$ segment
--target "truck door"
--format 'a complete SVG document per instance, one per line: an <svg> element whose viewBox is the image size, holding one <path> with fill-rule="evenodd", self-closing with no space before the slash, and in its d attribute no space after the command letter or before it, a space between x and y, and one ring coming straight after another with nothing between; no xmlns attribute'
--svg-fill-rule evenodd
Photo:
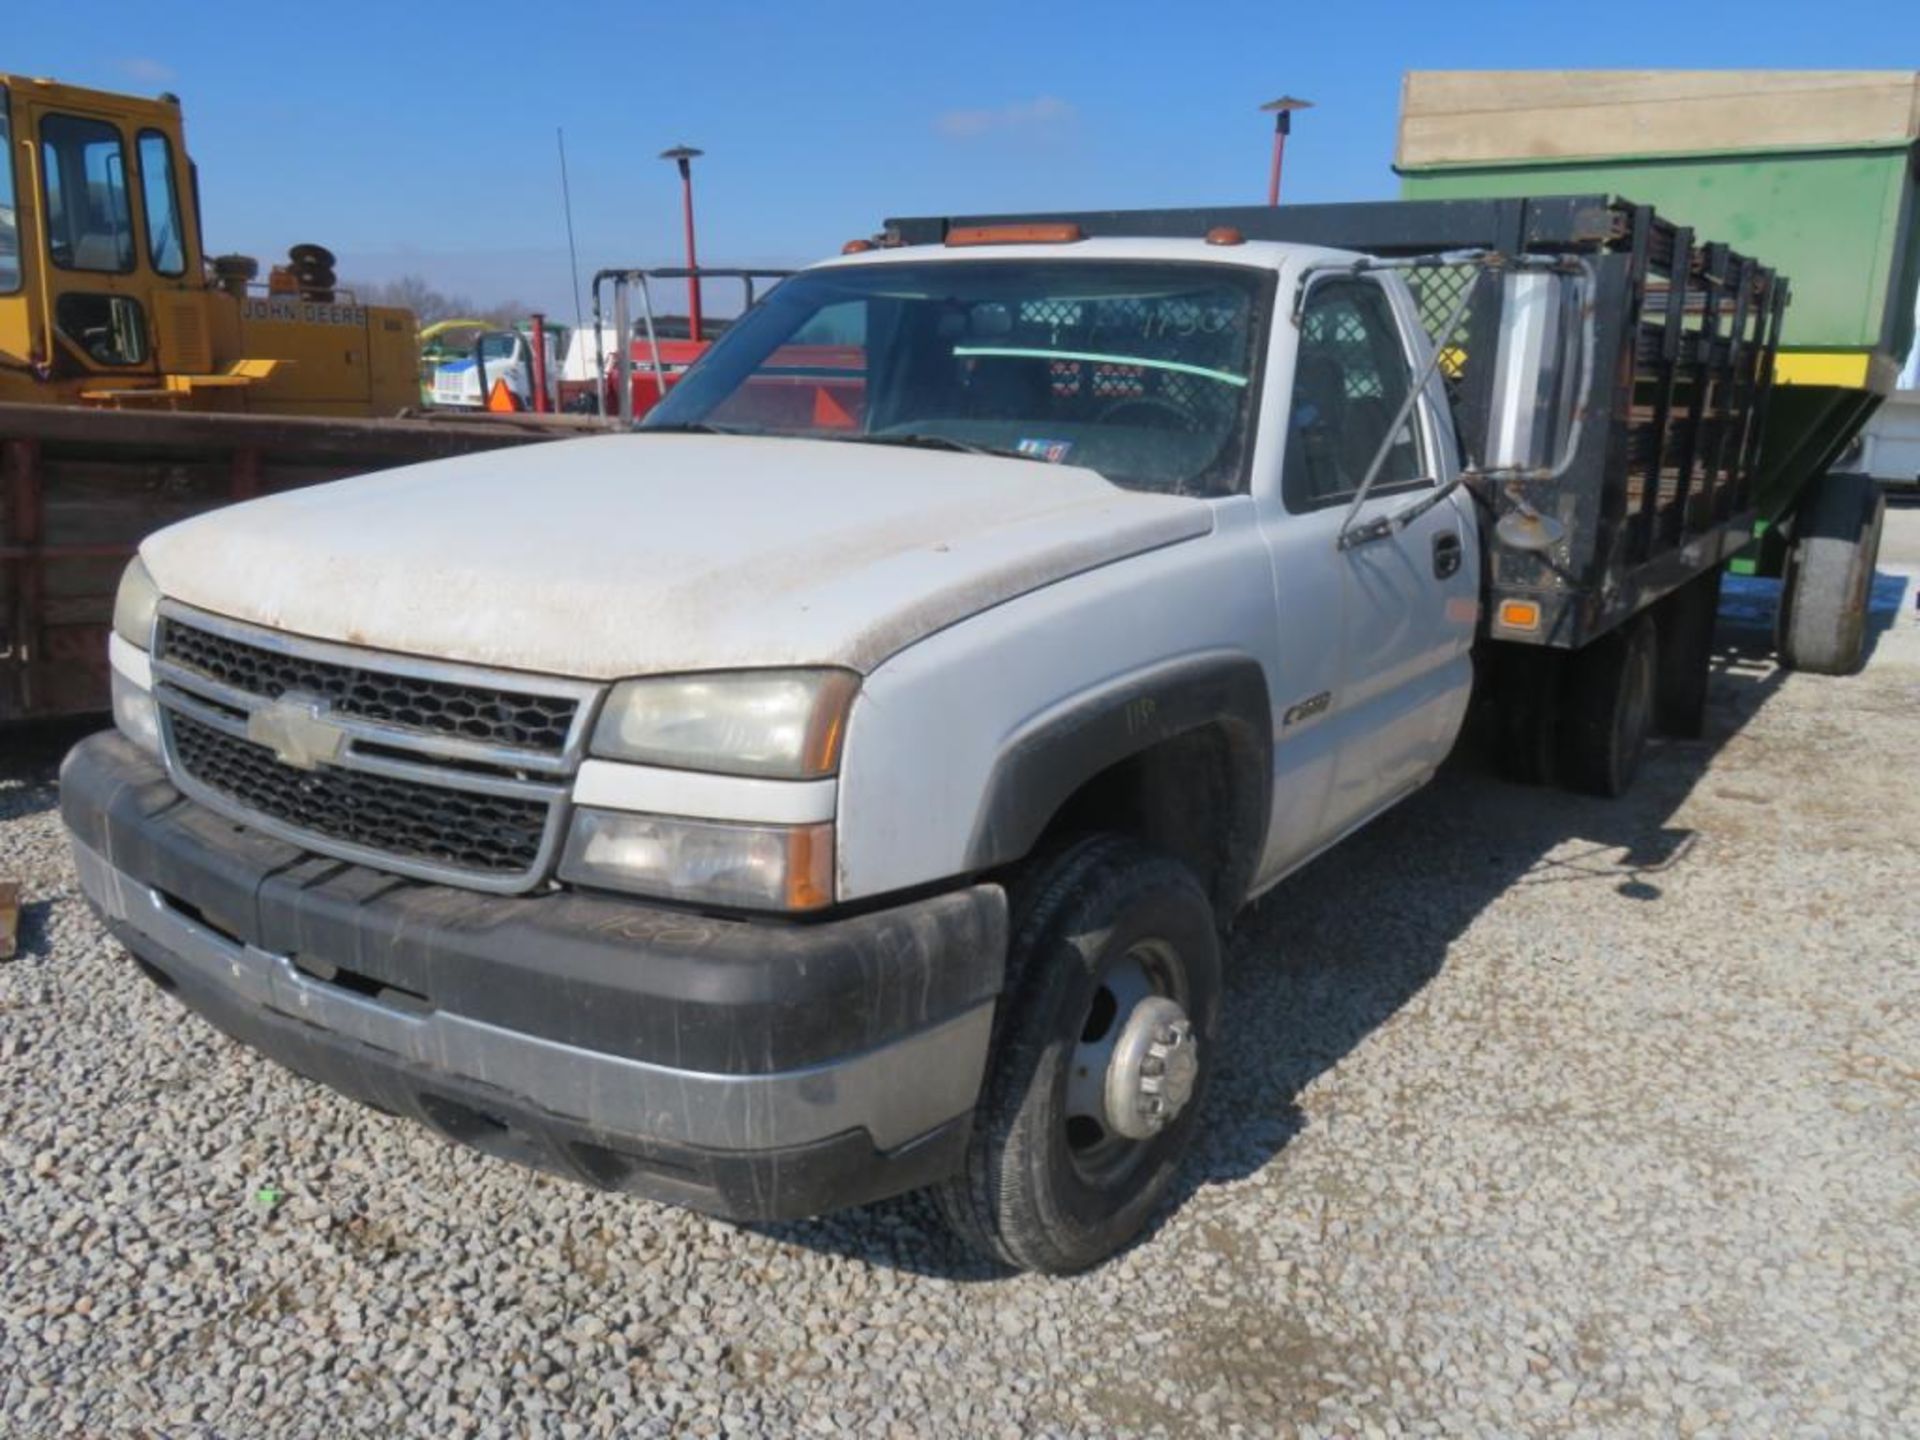
<svg viewBox="0 0 1920 1440"><path fill-rule="evenodd" d="M152 370L153 352L149 319L139 293L140 260L134 223L127 146L120 127L109 119L75 113L45 112L38 115L39 146L34 154L40 184L38 199L47 260L54 273L54 326L61 341L92 370Z"/></svg>
<svg viewBox="0 0 1920 1440"><path fill-rule="evenodd" d="M1469 655L1477 614L1478 561L1469 515L1458 492L1383 537L1341 548L1340 537L1351 502L1415 377L1411 306L1370 275L1318 278L1301 310L1282 474L1285 521L1274 555L1284 592L1289 567L1335 608L1335 613L1281 613L1282 630L1310 624L1336 640L1324 687L1285 702L1281 732L1303 725L1318 726L1332 766L1320 834L1337 835L1425 780L1444 758L1463 715L1471 680ZM1353 523L1404 513L1451 474L1450 437L1436 387L1393 437L1384 467Z"/></svg>

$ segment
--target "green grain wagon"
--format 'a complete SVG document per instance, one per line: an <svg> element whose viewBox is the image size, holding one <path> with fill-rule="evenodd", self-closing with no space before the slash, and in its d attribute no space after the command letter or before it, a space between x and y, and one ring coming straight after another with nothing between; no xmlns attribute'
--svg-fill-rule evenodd
<svg viewBox="0 0 1920 1440"><path fill-rule="evenodd" d="M1407 199L1435 199L1611 193L1654 205L1664 218L1745 250L1789 278L1792 299L1785 316L1757 478L1758 540L1735 568L1785 578L1779 633L1782 657L1800 668L1839 674L1859 667L1884 502L1867 477L1828 470L1891 390L1914 337L1914 304L1920 273L1920 72L1547 71L1539 72L1415 72L1406 76L1396 165Z"/></svg>

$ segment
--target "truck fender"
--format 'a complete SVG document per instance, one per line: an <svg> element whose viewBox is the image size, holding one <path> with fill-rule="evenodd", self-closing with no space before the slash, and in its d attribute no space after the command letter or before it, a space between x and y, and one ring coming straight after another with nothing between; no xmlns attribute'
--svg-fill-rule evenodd
<svg viewBox="0 0 1920 1440"><path fill-rule="evenodd" d="M1265 840L1272 784L1272 715L1266 678L1259 662L1240 652L1213 652L1182 658L1130 674L1050 708L1014 734L993 765L968 844L969 870L983 871L1026 856L1068 799L1089 780L1153 746L1213 724L1226 736L1234 862L1216 886L1215 900L1227 914L1240 903Z"/></svg>

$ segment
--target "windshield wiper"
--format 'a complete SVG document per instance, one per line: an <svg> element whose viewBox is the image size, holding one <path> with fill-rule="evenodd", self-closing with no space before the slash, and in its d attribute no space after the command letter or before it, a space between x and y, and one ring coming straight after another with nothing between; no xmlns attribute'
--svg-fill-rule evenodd
<svg viewBox="0 0 1920 1440"><path fill-rule="evenodd" d="M658 424L640 424L635 433L703 434L740 436L773 435L789 438L883 445L946 451L992 457L1044 462L1045 456L984 445L930 433L908 432L869 434L845 432L782 432L748 428L725 427L696 421Z"/></svg>
<svg viewBox="0 0 1920 1440"><path fill-rule="evenodd" d="M947 451L992 457L1044 462L1044 457L1036 454L984 445L935 434L912 432L824 434L816 437L850 443L876 444Z"/></svg>

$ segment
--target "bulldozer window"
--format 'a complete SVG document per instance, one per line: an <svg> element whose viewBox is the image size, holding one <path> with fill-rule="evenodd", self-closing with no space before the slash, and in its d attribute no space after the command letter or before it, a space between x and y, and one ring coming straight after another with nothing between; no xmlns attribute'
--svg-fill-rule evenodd
<svg viewBox="0 0 1920 1440"><path fill-rule="evenodd" d="M9 97L5 86L0 86L0 294L12 293L20 288L22 282L9 113Z"/></svg>
<svg viewBox="0 0 1920 1440"><path fill-rule="evenodd" d="M138 139L138 154L144 206L149 261L156 274L169 277L182 276L186 267L179 194L173 164L172 147L166 135L156 130L142 130Z"/></svg>
<svg viewBox="0 0 1920 1440"><path fill-rule="evenodd" d="M91 362L103 366L129 366L145 364L150 353L144 312L138 300L129 296L75 291L60 295L55 304L55 322L63 337L84 353Z"/></svg>
<svg viewBox="0 0 1920 1440"><path fill-rule="evenodd" d="M41 123L44 208L52 262L62 269L125 274L134 269L136 256L123 141L118 128L104 121L58 114L46 116Z"/></svg>

